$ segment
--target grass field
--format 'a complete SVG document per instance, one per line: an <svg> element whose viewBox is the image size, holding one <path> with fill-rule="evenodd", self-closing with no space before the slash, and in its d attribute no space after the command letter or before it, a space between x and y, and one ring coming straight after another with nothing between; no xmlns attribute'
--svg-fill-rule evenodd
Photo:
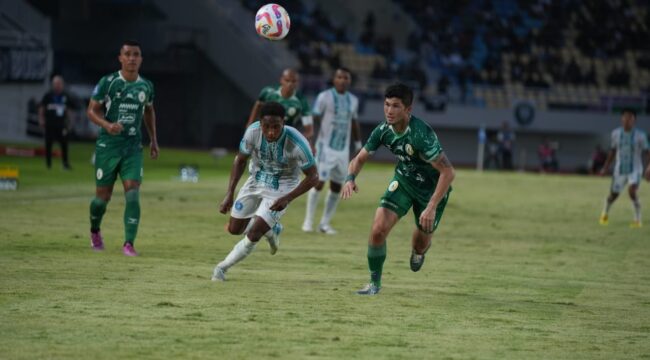
<svg viewBox="0 0 650 360"><path fill-rule="evenodd" d="M42 159L0 157L0 164L18 164L22 174L18 192L0 192L0 358L121 359L204 358L235 359L353 359L650 359L650 228L628 229L632 214L630 200L622 197L614 206L608 227L600 227L596 221L610 180L604 178L519 174L458 172L450 202L422 271L411 273L408 264L413 216L409 213L389 237L383 291L376 297L360 297L353 293L367 281L366 242L374 210L392 172L392 165L370 165L359 178L360 195L341 204L334 221L340 236L301 233L304 198L294 201L284 219L285 231L279 253L270 257L266 242L229 272L229 281L220 284L209 281L212 270L240 238L226 234L223 227L228 219L216 211L226 186L231 157L215 160L205 153L163 149L159 162L145 162L145 180L141 192L142 218L136 247L143 255L133 259L121 255L123 192L118 186L101 226L107 245L103 254L90 251L88 236L88 206L94 190L90 145L73 145L73 172L60 171L58 159L53 170L45 170ZM175 181L179 163L199 163L202 177L197 185ZM642 203L650 209L650 183L641 187Z"/></svg>

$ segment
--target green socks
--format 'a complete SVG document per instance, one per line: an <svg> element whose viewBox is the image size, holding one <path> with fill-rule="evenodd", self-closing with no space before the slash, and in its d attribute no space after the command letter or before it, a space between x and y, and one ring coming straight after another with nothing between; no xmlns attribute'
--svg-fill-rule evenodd
<svg viewBox="0 0 650 360"><path fill-rule="evenodd" d="M381 246L377 247L369 245L367 254L370 273L371 278L371 282L378 287L381 287L381 280L383 265L386 258L386 243L384 242Z"/></svg>
<svg viewBox="0 0 650 360"><path fill-rule="evenodd" d="M95 197L90 204L90 214L91 232L96 232L100 230L101 222L107 206L107 202L99 198Z"/></svg>
<svg viewBox="0 0 650 360"><path fill-rule="evenodd" d="M124 214L125 242L133 244L134 241L137 234L140 216L139 191L138 189L132 189L125 192L126 204Z"/></svg>

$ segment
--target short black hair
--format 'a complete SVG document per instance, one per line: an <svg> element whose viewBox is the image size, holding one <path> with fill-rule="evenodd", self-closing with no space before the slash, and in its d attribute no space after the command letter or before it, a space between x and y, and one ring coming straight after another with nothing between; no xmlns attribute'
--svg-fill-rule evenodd
<svg viewBox="0 0 650 360"><path fill-rule="evenodd" d="M635 119L637 117L637 113L635 109L627 107L621 110L621 115L624 115L625 113L629 113L633 115Z"/></svg>
<svg viewBox="0 0 650 360"><path fill-rule="evenodd" d="M412 106L413 100L413 92L410 87L402 83L396 83L387 87L385 91L385 98L399 98L406 107Z"/></svg>
<svg viewBox="0 0 650 360"><path fill-rule="evenodd" d="M128 39L128 40L123 41L122 46L134 46L141 47L140 43L136 40L132 39Z"/></svg>
<svg viewBox="0 0 650 360"><path fill-rule="evenodd" d="M277 116L283 119L284 119L285 115L285 109L280 103L276 102L267 102L262 105L260 112L260 117L269 116Z"/></svg>
<svg viewBox="0 0 650 360"><path fill-rule="evenodd" d="M338 70L348 73L352 78L352 72L349 68L341 66L340 66L336 68L336 71L340 71Z"/></svg>

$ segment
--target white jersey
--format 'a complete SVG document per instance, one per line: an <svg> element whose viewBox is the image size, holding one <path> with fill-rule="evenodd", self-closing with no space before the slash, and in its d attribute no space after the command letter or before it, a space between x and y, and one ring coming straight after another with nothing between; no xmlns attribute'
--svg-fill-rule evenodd
<svg viewBox="0 0 650 360"><path fill-rule="evenodd" d="M315 165L315 161L307 141L302 134L292 127L285 125L279 139L274 142L268 142L263 135L259 120L248 127L240 143L239 151L243 154L251 156L249 170L251 177L250 181L254 181L258 185L271 190L289 190L294 188L300 183L301 171Z"/></svg>
<svg viewBox="0 0 650 360"><path fill-rule="evenodd" d="M358 118L358 98L349 92L342 94L338 93L335 88L331 88L322 92L318 95L314 106L313 113L321 117L321 124L317 140L319 154L322 150L327 153L335 152L344 154L346 158L348 157L351 132L351 121Z"/></svg>
<svg viewBox="0 0 650 360"><path fill-rule="evenodd" d="M643 152L649 149L648 140L646 133L640 129L634 128L630 132L625 132L623 128L619 127L612 131L611 136L611 149L616 150L616 160L614 170L614 175L626 175L636 173L643 174L643 167L642 156Z"/></svg>

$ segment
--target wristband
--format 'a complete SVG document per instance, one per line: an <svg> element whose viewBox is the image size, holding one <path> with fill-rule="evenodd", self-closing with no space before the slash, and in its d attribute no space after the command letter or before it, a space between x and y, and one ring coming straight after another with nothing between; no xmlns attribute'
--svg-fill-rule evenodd
<svg viewBox="0 0 650 360"><path fill-rule="evenodd" d="M345 182L351 181L354 182L356 177L356 175L352 174L348 174L350 175L347 175Z"/></svg>

